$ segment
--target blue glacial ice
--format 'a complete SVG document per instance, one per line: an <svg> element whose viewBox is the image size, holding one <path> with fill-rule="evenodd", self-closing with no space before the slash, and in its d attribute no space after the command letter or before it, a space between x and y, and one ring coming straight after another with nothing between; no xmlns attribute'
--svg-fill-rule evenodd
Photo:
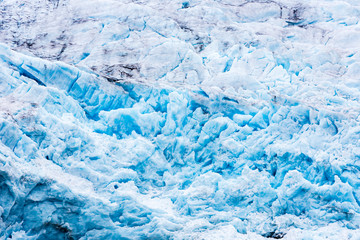
<svg viewBox="0 0 360 240"><path fill-rule="evenodd" d="M94 0L83 2L74 0L46 1L23 1L1 0L0 58L0 239L275 239L360 239L360 134L359 33L360 5L355 1L232 1L120 1L106 0L100 4Z"/></svg>

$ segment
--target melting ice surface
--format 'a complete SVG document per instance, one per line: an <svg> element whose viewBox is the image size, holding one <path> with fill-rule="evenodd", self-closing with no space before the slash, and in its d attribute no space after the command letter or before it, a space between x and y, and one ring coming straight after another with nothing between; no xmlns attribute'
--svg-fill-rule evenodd
<svg viewBox="0 0 360 240"><path fill-rule="evenodd" d="M2 22L0 32L0 58L0 239L253 239L272 238L295 239L360 239L360 84L359 25L360 9L357 1L316 1L305 3L289 1L102 1L21 1L5 0L0 2Z"/></svg>

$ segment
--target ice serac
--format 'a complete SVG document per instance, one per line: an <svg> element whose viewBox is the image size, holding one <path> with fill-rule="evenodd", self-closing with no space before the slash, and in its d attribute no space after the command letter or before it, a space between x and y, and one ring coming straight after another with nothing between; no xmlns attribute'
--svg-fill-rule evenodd
<svg viewBox="0 0 360 240"><path fill-rule="evenodd" d="M260 239L264 238L303 239L357 239L360 234L360 96L358 78L360 60L356 43L359 37L357 32L360 9L356 1L226 1L104 1L100 4L96 1L22 1L2 0L0 4L0 40L6 44L0 44L0 239Z"/></svg>

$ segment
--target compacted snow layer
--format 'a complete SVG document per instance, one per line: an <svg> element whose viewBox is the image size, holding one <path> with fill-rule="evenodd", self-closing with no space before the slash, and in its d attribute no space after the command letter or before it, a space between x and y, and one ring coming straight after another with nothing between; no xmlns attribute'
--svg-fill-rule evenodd
<svg viewBox="0 0 360 240"><path fill-rule="evenodd" d="M360 233L360 83L359 26L360 8L357 1L160 1L26 1L4 0L0 2L0 40L8 45L0 46L0 239L253 239L272 238L295 239L359 239Z"/></svg>

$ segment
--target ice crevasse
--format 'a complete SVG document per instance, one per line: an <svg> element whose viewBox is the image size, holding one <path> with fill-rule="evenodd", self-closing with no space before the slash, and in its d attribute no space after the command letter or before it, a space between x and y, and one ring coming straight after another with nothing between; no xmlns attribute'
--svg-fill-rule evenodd
<svg viewBox="0 0 360 240"><path fill-rule="evenodd" d="M34 32L12 29L15 1L0 1L7 11L1 15L9 27L1 37L0 56L0 239L266 239L360 239L360 92L358 80L359 56L356 43L360 36L357 32L358 6L350 1L302 5L279 1L252 1L236 4L229 1L176 1L157 6L156 1L123 3L108 1L92 13L96 0L83 5L73 1L54 1L44 6L36 1L37 13L43 8L55 14L41 15L40 19L24 11L32 21L15 20ZM64 20L64 15L55 15L56 11L74 13L75 9L78 16L60 38L42 19ZM47 36L24 37L18 33L31 34L39 32L39 22L43 23ZM66 48L57 49L59 42L52 49L46 49L54 39L68 43ZM117 13L111 4L128 7ZM32 44L24 44L25 39L38 39ZM183 13L189 22L179 23ZM335 45L341 42L345 44L341 50ZM19 34L6 35L11 29ZM34 7L25 2L22 8ZM335 12L339 5L344 12ZM302 40L307 35L309 43ZM88 39L95 32L96 38Z"/></svg>

